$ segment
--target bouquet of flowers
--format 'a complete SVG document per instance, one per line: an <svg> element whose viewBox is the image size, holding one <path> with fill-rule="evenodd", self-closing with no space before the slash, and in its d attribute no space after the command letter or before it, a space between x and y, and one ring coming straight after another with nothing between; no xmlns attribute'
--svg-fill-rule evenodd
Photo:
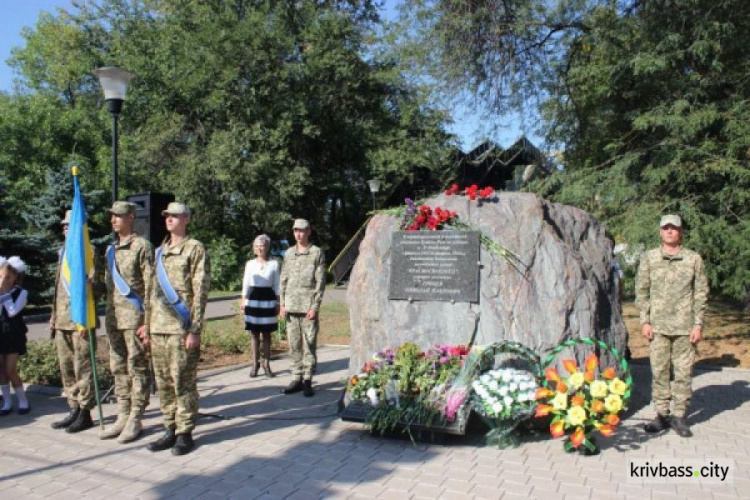
<svg viewBox="0 0 750 500"><path fill-rule="evenodd" d="M495 193L493 186L487 186L481 189L480 190L476 184L466 187L462 193L460 191L459 185L454 183L451 187L445 190L445 195L456 195L461 194L468 196L470 200L474 200L481 199L479 200L489 199L493 197Z"/></svg>
<svg viewBox="0 0 750 500"><path fill-rule="evenodd" d="M458 381L466 381L471 390L471 407L485 422L491 429L486 436L486 443L502 447L515 446L519 443L514 431L522 421L532 416L536 406L535 392L541 381L541 363L536 353L524 345L514 341L502 341L473 350L459 376ZM523 368L505 366L509 363L516 365L520 362Z"/></svg>
<svg viewBox="0 0 750 500"><path fill-rule="evenodd" d="M520 413L524 414L533 412L536 407L536 400L535 395L538 385L533 374L529 372L512 368L503 368L487 371L471 384L474 391L474 409L487 417L497 419L508 419Z"/></svg>
<svg viewBox="0 0 750 500"><path fill-rule="evenodd" d="M408 231L431 230L442 230L443 226L451 224L457 217L456 212L443 209L438 206L433 208L424 204L417 205L415 201L409 198L405 198L406 206L401 224L401 229Z"/></svg>
<svg viewBox="0 0 750 500"><path fill-rule="evenodd" d="M544 387L539 388L536 393L536 399L541 403L537 406L536 417L554 415L550 427L550 433L555 438L565 436L564 447L566 451L579 451L587 455L597 454L599 450L592 436L593 432L597 431L604 436L611 436L620 422L619 415L624 408L631 394L632 379L625 360L621 358L615 349L611 349L601 342L588 339L582 339L578 341L568 341L564 343L551 354L548 360L563 348L579 342L597 345L613 353L622 366L625 374L624 380L618 377L613 367L608 367L602 371L599 379L596 372L599 367L599 358L593 353L586 359L582 372L574 360L563 360L562 364L567 373L566 377L561 376L555 367L546 367Z"/></svg>
<svg viewBox="0 0 750 500"><path fill-rule="evenodd" d="M398 425L404 425L407 430L410 424L415 423L430 425L437 421L444 424L455 418L455 412L448 416L443 410L446 405L446 395L454 378L461 368L469 350L464 346L451 346L439 345L423 351L413 343L408 342L395 349L390 349L376 353L372 361L367 362L360 373L351 377L347 385L347 390L351 399L367 403L373 407L368 422L373 430L383 432L393 429Z"/></svg>

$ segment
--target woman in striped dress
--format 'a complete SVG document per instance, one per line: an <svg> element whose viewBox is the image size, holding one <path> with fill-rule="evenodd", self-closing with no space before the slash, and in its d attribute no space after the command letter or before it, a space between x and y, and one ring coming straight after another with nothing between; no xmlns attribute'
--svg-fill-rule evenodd
<svg viewBox="0 0 750 500"><path fill-rule="evenodd" d="M279 263L269 257L271 242L270 238L264 234L259 236L254 240L253 249L256 258L247 262L245 268L242 289L242 306L244 311L245 329L251 333L252 356L250 377L256 377L260 366L259 357L259 346L261 334L263 338L263 369L267 377L274 377L270 367L271 341L271 333L277 329L279 286Z"/></svg>

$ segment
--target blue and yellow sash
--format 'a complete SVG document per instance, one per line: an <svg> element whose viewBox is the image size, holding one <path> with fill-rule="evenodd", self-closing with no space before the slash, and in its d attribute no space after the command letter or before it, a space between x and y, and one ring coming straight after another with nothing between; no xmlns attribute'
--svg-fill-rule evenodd
<svg viewBox="0 0 750 500"><path fill-rule="evenodd" d="M144 312L143 303L141 299L131 288L121 275L117 267L115 259L115 247L113 243L107 249L106 254L109 270L113 280L115 287L121 295L127 299L140 313Z"/></svg>
<svg viewBox="0 0 750 500"><path fill-rule="evenodd" d="M187 330L191 327L190 311L179 296L169 280L166 270L163 263L162 254L162 246L156 250L156 257L157 279L160 286L166 298L168 303L177 315L182 327Z"/></svg>

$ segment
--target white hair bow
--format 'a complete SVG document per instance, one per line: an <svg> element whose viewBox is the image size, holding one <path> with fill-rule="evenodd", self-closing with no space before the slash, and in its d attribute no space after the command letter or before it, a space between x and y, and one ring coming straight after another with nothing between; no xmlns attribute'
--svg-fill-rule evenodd
<svg viewBox="0 0 750 500"><path fill-rule="evenodd" d="M13 256L7 259L8 265L12 268L18 273L21 274L25 273L26 269L26 265L20 257L16 256Z"/></svg>

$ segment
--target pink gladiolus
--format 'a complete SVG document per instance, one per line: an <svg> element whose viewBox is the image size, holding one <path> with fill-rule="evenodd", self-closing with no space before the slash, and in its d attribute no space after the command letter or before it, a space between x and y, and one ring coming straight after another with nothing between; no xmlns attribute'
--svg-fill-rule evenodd
<svg viewBox="0 0 750 500"><path fill-rule="evenodd" d="M464 403L467 397L467 393L466 389L463 388L459 389L450 390L446 396L445 405L442 412L448 421L453 421L458 410Z"/></svg>

